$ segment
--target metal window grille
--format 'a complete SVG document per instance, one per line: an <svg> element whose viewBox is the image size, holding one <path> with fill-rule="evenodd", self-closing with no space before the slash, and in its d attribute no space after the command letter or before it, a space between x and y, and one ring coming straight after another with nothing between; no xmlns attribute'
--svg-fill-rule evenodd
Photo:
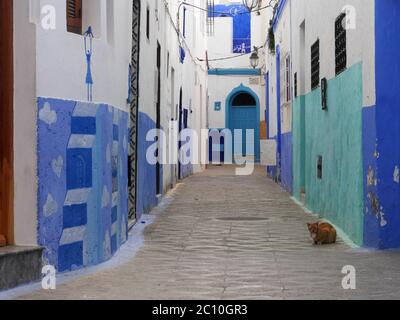
<svg viewBox="0 0 400 320"><path fill-rule="evenodd" d="M207 3L208 14L207 15L207 35L210 36L214 36L215 18L215 5L214 0L208 0Z"/></svg>
<svg viewBox="0 0 400 320"><path fill-rule="evenodd" d="M318 40L312 45L311 50L311 86L312 90L313 90L319 86L320 78L320 55L319 40Z"/></svg>
<svg viewBox="0 0 400 320"><path fill-rule="evenodd" d="M286 102L290 102L291 101L291 97L290 78L290 59L289 55L286 59Z"/></svg>
<svg viewBox="0 0 400 320"><path fill-rule="evenodd" d="M337 75L346 69L347 63L346 39L346 30L344 24L346 20L346 14L342 13L335 21L335 57L336 75Z"/></svg>

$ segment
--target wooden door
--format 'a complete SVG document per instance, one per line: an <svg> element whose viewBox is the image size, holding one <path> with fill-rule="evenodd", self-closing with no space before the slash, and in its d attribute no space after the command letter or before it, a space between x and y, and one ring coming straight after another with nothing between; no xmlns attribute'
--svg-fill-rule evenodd
<svg viewBox="0 0 400 320"><path fill-rule="evenodd" d="M13 0L0 0L0 11L2 15L0 22L0 102L0 176L0 241L5 238L7 244L13 244Z"/></svg>

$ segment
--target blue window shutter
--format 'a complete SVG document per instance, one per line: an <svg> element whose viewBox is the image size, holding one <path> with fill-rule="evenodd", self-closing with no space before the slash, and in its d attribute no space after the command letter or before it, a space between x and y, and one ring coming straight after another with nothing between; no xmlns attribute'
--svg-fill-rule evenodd
<svg viewBox="0 0 400 320"><path fill-rule="evenodd" d="M181 46L180 47L180 63L183 64L185 59L185 55L186 56L184 48Z"/></svg>

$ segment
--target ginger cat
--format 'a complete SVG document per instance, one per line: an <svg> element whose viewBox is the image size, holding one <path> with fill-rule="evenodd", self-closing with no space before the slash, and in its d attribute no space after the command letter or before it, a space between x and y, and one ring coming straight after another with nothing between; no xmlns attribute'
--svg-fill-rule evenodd
<svg viewBox="0 0 400 320"><path fill-rule="evenodd" d="M307 224L311 237L312 238L315 245L330 244L336 243L337 233L334 227L328 223L322 223L316 222L318 223L309 223Z"/></svg>

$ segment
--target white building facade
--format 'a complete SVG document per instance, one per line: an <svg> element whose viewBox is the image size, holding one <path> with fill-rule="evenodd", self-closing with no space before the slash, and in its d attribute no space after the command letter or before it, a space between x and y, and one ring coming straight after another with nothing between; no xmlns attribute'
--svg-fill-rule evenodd
<svg viewBox="0 0 400 320"><path fill-rule="evenodd" d="M205 129L207 125L207 75L205 62L199 61L198 57L204 57L206 52L206 32L207 6L203 1L195 0L183 3L174 0L164 1L149 0L141 2L139 77L138 153L137 186L137 212L139 216L144 213L148 213L158 203L160 196L175 186L178 180L205 169L205 164L198 162L186 164L181 164L176 161L180 148L185 144L173 138L180 131L184 129L192 129L200 136L201 129ZM155 143L155 139L147 136L154 129L161 129L165 134L164 150L160 148L160 158L162 153L166 155L166 159L159 165L150 163L146 157L148 148ZM200 158L205 148L198 144L198 153ZM204 9L199 10L193 6Z"/></svg>
<svg viewBox="0 0 400 320"><path fill-rule="evenodd" d="M266 34L269 17L272 13L272 8L265 8L269 1L260 1L260 11L249 12L241 2L227 1L217 1L214 8L214 15L212 31L208 36L209 94L210 101L209 108L209 128L213 132L213 136L224 129L229 129L234 136L234 129L242 131L242 139L238 139L232 149L223 142L214 141L209 153L217 157L209 160L220 160L226 163L235 160L220 154L222 158L218 159L218 154L224 149L226 154L231 152L238 161L246 159L260 161L261 147L260 141L265 139L265 85L263 73L265 69L264 60L264 55L266 43ZM250 56L257 51L259 59L257 66L250 66ZM254 145L246 135L247 129L254 130ZM228 144L228 137L224 138Z"/></svg>

